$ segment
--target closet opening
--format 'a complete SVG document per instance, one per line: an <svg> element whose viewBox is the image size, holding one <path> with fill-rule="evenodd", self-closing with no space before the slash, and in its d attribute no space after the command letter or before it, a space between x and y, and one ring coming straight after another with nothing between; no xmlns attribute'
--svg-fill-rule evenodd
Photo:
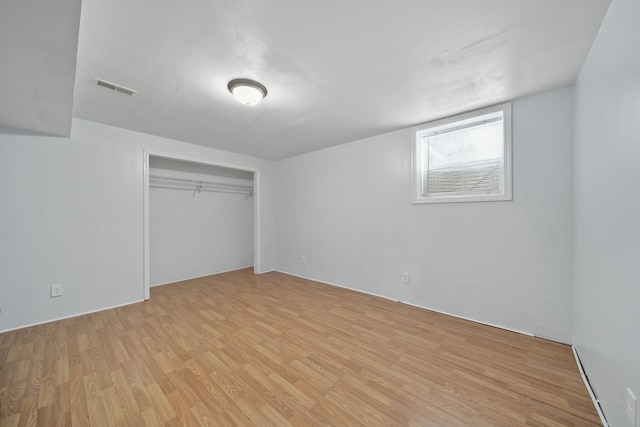
<svg viewBox="0 0 640 427"><path fill-rule="evenodd" d="M258 169L243 168L232 165L204 161L200 159L145 150L144 159L144 300L150 299L150 287L249 267L253 267L255 273L260 272L259 245L259 192L260 174Z"/></svg>

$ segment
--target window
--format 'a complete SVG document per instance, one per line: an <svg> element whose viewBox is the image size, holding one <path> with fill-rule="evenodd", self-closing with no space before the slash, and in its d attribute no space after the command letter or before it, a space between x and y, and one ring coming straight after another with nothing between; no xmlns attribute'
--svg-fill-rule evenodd
<svg viewBox="0 0 640 427"><path fill-rule="evenodd" d="M417 126L412 129L413 139L414 203L432 203L511 200L511 104L506 104Z"/></svg>

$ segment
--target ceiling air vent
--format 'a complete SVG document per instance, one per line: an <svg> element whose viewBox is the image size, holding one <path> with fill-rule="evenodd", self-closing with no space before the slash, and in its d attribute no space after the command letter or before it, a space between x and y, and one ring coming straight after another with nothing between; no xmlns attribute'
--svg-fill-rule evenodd
<svg viewBox="0 0 640 427"><path fill-rule="evenodd" d="M131 96L136 95L137 91L108 81L97 78L94 79L97 85L111 90Z"/></svg>

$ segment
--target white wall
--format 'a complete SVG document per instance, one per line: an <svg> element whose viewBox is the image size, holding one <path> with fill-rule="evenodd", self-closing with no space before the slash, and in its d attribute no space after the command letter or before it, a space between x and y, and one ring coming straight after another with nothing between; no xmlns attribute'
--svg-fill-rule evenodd
<svg viewBox="0 0 640 427"><path fill-rule="evenodd" d="M612 426L630 426L625 413L625 389L630 386L640 398L640 276L638 268L640 261L640 110L640 56L638 52L640 4L637 0L613 0L607 15L577 82L575 93L575 262L574 335L575 345L607 419Z"/></svg>
<svg viewBox="0 0 640 427"><path fill-rule="evenodd" d="M253 173L245 172L240 178L218 175L218 168L199 168L192 171L175 168L165 162L159 167L154 167L154 159L151 159L150 175L193 180L193 187L187 190L183 189L150 187L149 196L150 240L150 282L151 286L253 266L254 260L254 198L246 194L203 191L195 192L196 182L201 181L253 187ZM195 173L199 171L209 173Z"/></svg>
<svg viewBox="0 0 640 427"><path fill-rule="evenodd" d="M272 268L273 166L272 162L74 119L71 138L36 136L0 127L0 331L141 300L143 295L143 148L245 167L259 168L261 173L261 255L263 272ZM64 297L49 299L49 286L54 283L64 283Z"/></svg>
<svg viewBox="0 0 640 427"><path fill-rule="evenodd" d="M276 269L336 284L477 320L566 342L570 341L572 302L572 89L567 89L517 101L513 104L514 201L498 202L411 205L410 129L406 129L302 155L277 162ZM411 285L401 284L401 272L411 273ZM300 263L303 255L308 259L306 264Z"/></svg>

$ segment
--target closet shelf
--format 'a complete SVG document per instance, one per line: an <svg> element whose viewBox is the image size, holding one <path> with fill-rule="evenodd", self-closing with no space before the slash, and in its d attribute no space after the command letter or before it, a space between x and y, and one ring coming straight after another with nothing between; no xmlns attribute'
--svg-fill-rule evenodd
<svg viewBox="0 0 640 427"><path fill-rule="evenodd" d="M149 187L193 191L194 195L201 192L214 192L240 194L248 196L253 196L253 186L247 185L230 184L221 182L168 177L149 175Z"/></svg>

